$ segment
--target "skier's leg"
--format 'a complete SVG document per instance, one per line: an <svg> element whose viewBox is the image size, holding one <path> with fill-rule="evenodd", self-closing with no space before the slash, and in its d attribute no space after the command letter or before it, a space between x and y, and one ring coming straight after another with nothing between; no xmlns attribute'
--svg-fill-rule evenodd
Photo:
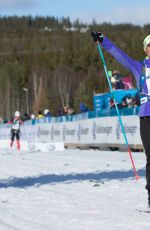
<svg viewBox="0 0 150 230"><path fill-rule="evenodd" d="M17 144L17 149L20 150L20 132L19 130L16 134Z"/></svg>
<svg viewBox="0 0 150 230"><path fill-rule="evenodd" d="M13 130L11 130L11 138L10 147L14 146L13 145L14 140L15 136L15 132L14 134Z"/></svg>
<svg viewBox="0 0 150 230"><path fill-rule="evenodd" d="M146 189L148 190L149 202L149 206L150 204L150 117L145 117L140 119L140 131L141 137L145 151L146 157Z"/></svg>
<svg viewBox="0 0 150 230"><path fill-rule="evenodd" d="M20 150L20 140L17 140L17 149Z"/></svg>

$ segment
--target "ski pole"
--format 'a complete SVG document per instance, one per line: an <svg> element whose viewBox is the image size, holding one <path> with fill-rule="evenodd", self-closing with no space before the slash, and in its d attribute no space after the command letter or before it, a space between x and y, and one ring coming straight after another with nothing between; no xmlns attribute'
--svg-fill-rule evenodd
<svg viewBox="0 0 150 230"><path fill-rule="evenodd" d="M97 41L97 46L100 57L102 61L102 62L105 72L109 86L112 97L114 101L115 106L117 114L121 128L127 148L131 161L134 173L135 178L136 180L140 179L139 174L138 176L137 172L134 162L131 151L128 141L125 130L122 120L116 101L113 90L111 82L109 76L106 63L105 60L101 46L99 41Z"/></svg>

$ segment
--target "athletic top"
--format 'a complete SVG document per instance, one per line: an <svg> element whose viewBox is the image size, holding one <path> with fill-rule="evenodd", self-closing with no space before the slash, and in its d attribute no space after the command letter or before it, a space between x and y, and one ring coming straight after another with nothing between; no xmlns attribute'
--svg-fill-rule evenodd
<svg viewBox="0 0 150 230"><path fill-rule="evenodd" d="M146 76L144 83L143 81L142 90L142 94L150 96L150 58L145 58L143 62L136 60L131 58L121 50L115 45L106 37L104 37L104 39L102 43L102 47L108 51L108 52L114 56L116 60L120 63L127 69L132 73L136 80L138 86L140 87L140 81L143 74L143 70L144 70L145 78ZM139 114L140 117L150 116L150 100L148 100L146 101L148 102L141 104Z"/></svg>
<svg viewBox="0 0 150 230"><path fill-rule="evenodd" d="M11 129L14 130L19 131L20 130L20 126L22 123L23 122L19 119L14 119L12 125Z"/></svg>

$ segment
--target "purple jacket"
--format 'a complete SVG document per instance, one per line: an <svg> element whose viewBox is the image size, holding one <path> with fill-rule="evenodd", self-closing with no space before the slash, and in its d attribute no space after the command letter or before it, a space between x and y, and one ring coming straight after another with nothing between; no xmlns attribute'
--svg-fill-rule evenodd
<svg viewBox="0 0 150 230"><path fill-rule="evenodd" d="M133 74L136 80L137 84L138 85L139 85L140 79L143 74L143 63L139 61L135 60L131 58L121 50L117 47L106 37L104 37L104 39L102 43L103 48L107 50L108 52L114 56L116 60L120 63ZM140 110L139 115L141 117L146 116L150 116L150 101L147 101L140 106ZM144 83L142 87L142 93L146 94L150 96L150 78L146 77L148 78L144 81ZM149 68L149 73L150 71L150 58L144 60L147 71Z"/></svg>

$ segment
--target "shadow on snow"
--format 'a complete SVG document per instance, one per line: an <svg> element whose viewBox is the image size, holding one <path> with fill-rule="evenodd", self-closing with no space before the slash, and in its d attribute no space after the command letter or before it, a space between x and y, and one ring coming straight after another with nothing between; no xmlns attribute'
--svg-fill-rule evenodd
<svg viewBox="0 0 150 230"><path fill-rule="evenodd" d="M31 177L19 178L15 177L13 178L9 178L5 180L1 180L0 183L0 188L7 188L11 187L16 188L25 188L33 186L39 186L48 184L65 183L73 183L77 182L86 181L100 182L106 180L106 181L113 180L124 180L129 178L134 179L134 175L132 170L128 170L130 171L118 171L98 172L87 173L75 174L69 174L63 175L51 174L35 176ZM141 177L145 177L145 168L138 170L138 175Z"/></svg>

